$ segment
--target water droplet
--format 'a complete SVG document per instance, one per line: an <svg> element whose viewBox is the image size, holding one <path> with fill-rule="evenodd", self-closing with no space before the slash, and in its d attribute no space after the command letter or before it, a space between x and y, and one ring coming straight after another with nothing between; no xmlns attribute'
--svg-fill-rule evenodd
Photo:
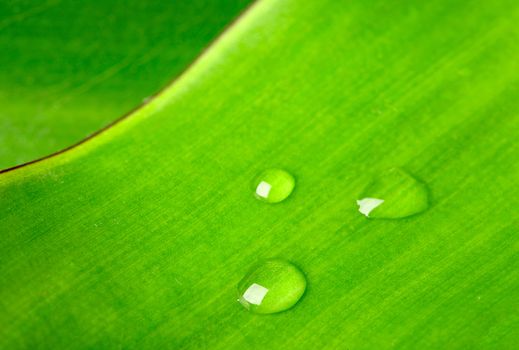
<svg viewBox="0 0 519 350"><path fill-rule="evenodd" d="M252 312L260 314L268 314L280 312L289 309L295 305L303 295L306 288L306 279L303 273L294 265L286 261L278 259L270 259L253 268L238 284L239 302L247 309Z"/></svg>
<svg viewBox="0 0 519 350"><path fill-rule="evenodd" d="M425 185L401 169L395 168L379 173L374 180L365 190L363 194L357 202L359 208L359 212L370 218L388 218L392 219L401 218L416 214L424 211L429 207L428 195L428 191Z"/></svg>
<svg viewBox="0 0 519 350"><path fill-rule="evenodd" d="M258 199L271 203L277 203L282 201L288 197L292 192L295 186L295 178L289 173L280 169L269 169L264 171L255 178L254 185L255 194Z"/></svg>

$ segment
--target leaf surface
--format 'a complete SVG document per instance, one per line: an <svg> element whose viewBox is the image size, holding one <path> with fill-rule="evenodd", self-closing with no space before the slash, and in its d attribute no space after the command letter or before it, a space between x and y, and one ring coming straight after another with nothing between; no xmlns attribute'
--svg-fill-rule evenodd
<svg viewBox="0 0 519 350"><path fill-rule="evenodd" d="M0 175L0 344L5 348L41 348L310 349L512 349L518 347L518 197L519 159L517 146L518 120L518 9L516 1L418 1L400 2L261 0L231 28L181 78L129 118L68 152ZM251 267L270 257L292 261L307 275L307 292L293 309L274 315L251 315L237 300L237 285ZM394 167L403 168L428 187L431 207L421 214L398 220L372 220L359 213L355 203L374 175ZM268 168L283 168L295 176L296 188L287 200L274 205L257 200L250 185L256 175Z"/></svg>

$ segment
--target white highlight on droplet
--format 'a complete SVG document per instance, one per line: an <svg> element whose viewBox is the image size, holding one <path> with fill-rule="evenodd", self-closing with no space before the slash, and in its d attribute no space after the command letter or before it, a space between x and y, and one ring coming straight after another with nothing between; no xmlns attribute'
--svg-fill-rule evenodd
<svg viewBox="0 0 519 350"><path fill-rule="evenodd" d="M268 292L268 289L258 284L254 283L245 291L245 292L242 297L244 300L251 304L257 305L261 304L265 296Z"/></svg>
<svg viewBox="0 0 519 350"><path fill-rule="evenodd" d="M359 207L359 212L363 214L367 217L369 216L370 212L379 206L384 202L384 200L375 198L364 198L360 200L355 201Z"/></svg>
<svg viewBox="0 0 519 350"><path fill-rule="evenodd" d="M270 184L264 181L261 181L258 185L256 189L256 194L261 197L266 198L267 198L269 194L272 187Z"/></svg>

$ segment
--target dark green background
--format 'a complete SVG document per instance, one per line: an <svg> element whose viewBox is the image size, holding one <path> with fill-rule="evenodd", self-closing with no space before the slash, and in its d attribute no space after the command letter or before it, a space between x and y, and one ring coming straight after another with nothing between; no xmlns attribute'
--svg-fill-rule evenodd
<svg viewBox="0 0 519 350"><path fill-rule="evenodd" d="M0 2L0 169L18 165L50 154L77 142L138 106L147 98L162 88L183 70L221 31L248 4L250 0L203 1L135 1L105 0L101 1L41 0L29 1L8 0Z"/></svg>

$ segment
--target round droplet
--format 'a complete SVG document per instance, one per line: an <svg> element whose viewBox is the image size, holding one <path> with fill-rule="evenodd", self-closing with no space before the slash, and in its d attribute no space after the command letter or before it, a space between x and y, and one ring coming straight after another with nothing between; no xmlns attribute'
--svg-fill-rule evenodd
<svg viewBox="0 0 519 350"><path fill-rule="evenodd" d="M277 203L282 201L288 197L292 192L295 186L295 178L289 173L280 169L269 169L264 171L256 177L253 184L256 197L259 199L269 203Z"/></svg>
<svg viewBox="0 0 519 350"><path fill-rule="evenodd" d="M264 262L253 268L241 281L238 285L239 301L245 308L252 312L260 314L268 314L280 312L291 308L300 300L306 288L306 279L303 273L294 265L286 261L278 259L272 259Z"/></svg>
<svg viewBox="0 0 519 350"><path fill-rule="evenodd" d="M394 219L401 218L420 213L426 210L429 206L428 191L425 185L401 169L393 168L377 175L373 181L365 190L363 194L357 202L359 208L359 212L370 218L381 218Z"/></svg>

